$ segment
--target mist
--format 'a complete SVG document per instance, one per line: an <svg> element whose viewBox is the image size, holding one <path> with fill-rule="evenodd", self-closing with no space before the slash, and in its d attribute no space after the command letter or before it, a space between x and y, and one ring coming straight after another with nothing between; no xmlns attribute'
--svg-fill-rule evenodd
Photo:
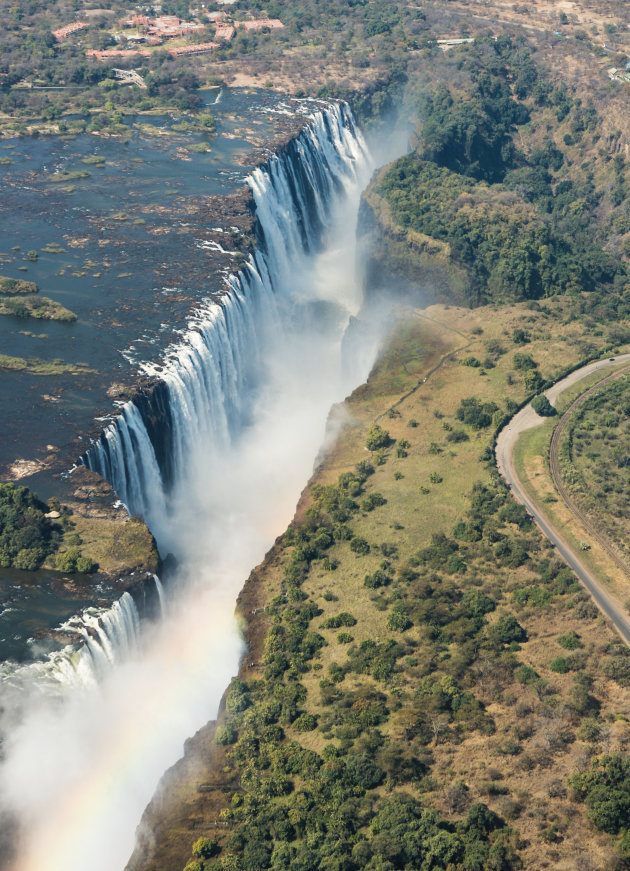
<svg viewBox="0 0 630 871"><path fill-rule="evenodd" d="M356 265L355 234L359 196L374 167L367 161L336 206L321 253L292 262L284 280L291 285L282 296L279 329L262 337L262 367L247 423L225 449L216 452L210 442L198 446L172 496L171 521L160 548L174 551L179 563L176 578L171 582L167 614L160 624L145 626L139 650L96 685L49 696L36 688L19 696L19 710L5 711L0 794L4 811L18 821L19 837L11 871L62 871L83 866L93 871L123 870L134 848L136 828L163 772L181 756L184 741L217 713L220 697L237 670L244 643L234 616L235 600L247 577L289 523L324 439L332 439L340 416L329 418L329 409L366 378L377 353L387 319L374 318L353 344L352 354L343 354L343 338L350 318L360 313L362 293ZM379 160L390 159L404 150L400 136L379 152Z"/></svg>

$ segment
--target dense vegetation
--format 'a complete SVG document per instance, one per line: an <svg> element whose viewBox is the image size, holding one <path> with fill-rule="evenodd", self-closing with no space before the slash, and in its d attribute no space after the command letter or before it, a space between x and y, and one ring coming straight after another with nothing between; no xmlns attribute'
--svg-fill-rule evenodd
<svg viewBox="0 0 630 871"><path fill-rule="evenodd" d="M92 559L82 553L79 546L83 543L79 535L72 531L74 526L68 508L62 508L57 499L53 497L48 506L40 501L35 493L26 487L0 481L0 566L32 571L41 567L48 557L54 556L54 564L57 569L66 573L90 573L95 566ZM53 519L47 516L52 511Z"/></svg>
<svg viewBox="0 0 630 871"><path fill-rule="evenodd" d="M31 570L38 568L49 554L56 550L61 536L60 529L44 516L49 509L27 488L8 483L4 484L0 483L0 566Z"/></svg>
<svg viewBox="0 0 630 871"><path fill-rule="evenodd" d="M416 96L420 117L417 151L394 163L379 180L375 191L388 201L395 224L448 243L453 263L464 267L469 276L467 299L472 303L540 298L554 294L582 290L620 293L628 279L624 262L603 249L601 207L605 194L619 214L614 218L617 229L630 230L623 204L626 190L624 157L618 156L614 162L615 179L598 189L593 171L577 170L568 152L586 137L597 137L598 116L595 107L569 95L565 86L554 86L532 62L523 43L503 36L496 40L480 40L459 50L457 60L442 61L439 73L454 84L434 83ZM563 141L547 133L527 153L523 148L523 137L514 135L524 125L552 129L549 119L568 128Z"/></svg>

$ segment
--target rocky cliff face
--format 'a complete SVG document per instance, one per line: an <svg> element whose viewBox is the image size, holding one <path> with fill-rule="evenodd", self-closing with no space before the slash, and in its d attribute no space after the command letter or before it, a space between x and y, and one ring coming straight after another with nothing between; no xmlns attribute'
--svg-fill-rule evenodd
<svg viewBox="0 0 630 871"><path fill-rule="evenodd" d="M359 251L364 261L366 301L376 301L384 293L416 305L424 305L438 302L460 304L464 303L464 289L468 283L465 273L452 262L449 244L394 224L388 202L375 191L376 185L388 166L378 171L363 195L359 212L358 229Z"/></svg>

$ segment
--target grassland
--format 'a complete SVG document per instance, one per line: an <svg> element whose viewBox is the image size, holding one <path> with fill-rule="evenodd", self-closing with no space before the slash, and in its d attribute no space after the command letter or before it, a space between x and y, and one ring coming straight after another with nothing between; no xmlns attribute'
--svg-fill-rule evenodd
<svg viewBox="0 0 630 871"><path fill-rule="evenodd" d="M307 842L314 862L330 847L331 813L337 821L335 855L348 868L378 868L384 847L371 828L381 812L407 799L434 813L435 825L461 859L469 854L469 816L481 803L498 816L477 847L502 853L503 867L574 869L575 856L586 853L593 869L616 867L612 838L594 830L567 789L567 777L597 753L625 749L629 740L630 692L617 667L623 657L614 635L572 577L505 491L492 463L492 430L504 412L526 398L525 372L514 368L514 354L528 352L547 381L581 360L586 325L570 316L579 301L553 300L544 310L522 306L468 310L438 306L408 312L367 382L345 402L350 421L304 493L292 525L245 587L239 606L248 623L249 652L229 693L214 747L206 730L172 785L175 802L160 811L155 852L147 849L132 868L180 871L188 859L207 869L268 867L268 861L298 867ZM473 397L492 412L492 423L476 426L461 421L462 401ZM191 846L201 834L218 840L219 860L190 857ZM385 446L369 451L365 442L376 421L390 435ZM366 754L376 769L349 784L349 773ZM610 341L603 335L590 339L604 351ZM392 867L403 868L404 856L395 854ZM317 814L308 814L309 801L316 801ZM327 779L334 770L335 792Z"/></svg>
<svg viewBox="0 0 630 871"><path fill-rule="evenodd" d="M159 559L154 539L143 521L138 518L131 518L126 521L119 517L113 518L98 516L84 516L74 511L71 520L71 525L60 546L59 552L62 553L72 547L80 547L81 553L92 561L99 571L112 575L123 572L145 571L158 572ZM55 567L55 560L49 560L48 564L51 569Z"/></svg>

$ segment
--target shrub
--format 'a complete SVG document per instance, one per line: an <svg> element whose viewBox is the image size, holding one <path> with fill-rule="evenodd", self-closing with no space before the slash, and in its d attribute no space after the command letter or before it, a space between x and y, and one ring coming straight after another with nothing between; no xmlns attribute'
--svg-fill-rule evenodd
<svg viewBox="0 0 630 871"><path fill-rule="evenodd" d="M205 837L200 837L193 845L192 850L193 856L202 859L206 859L216 855L219 850L217 839Z"/></svg>
<svg viewBox="0 0 630 871"><path fill-rule="evenodd" d="M56 554L55 563L57 569L62 572L73 573L77 570L77 560L81 558L81 553L77 547L70 547L64 552Z"/></svg>
<svg viewBox="0 0 630 871"><path fill-rule="evenodd" d="M375 451L379 449L387 447L391 443L390 434L378 424L374 424L368 431L366 439L366 447L371 451Z"/></svg>
<svg viewBox="0 0 630 871"><path fill-rule="evenodd" d="M481 403L476 397L470 397L462 400L456 412L457 419L479 430L488 427L492 422L492 415L498 410L498 406L493 402Z"/></svg>
<svg viewBox="0 0 630 871"><path fill-rule="evenodd" d="M569 660L564 657L556 657L549 663L549 667L553 672L563 674L567 673L571 670L571 666Z"/></svg>
<svg viewBox="0 0 630 871"><path fill-rule="evenodd" d="M361 509L366 512L370 512L376 507L386 504L387 500L379 492L375 492L368 495L361 503Z"/></svg>
<svg viewBox="0 0 630 871"><path fill-rule="evenodd" d="M303 713L295 719L293 725L298 731L303 732L313 731L317 726L317 716L307 713Z"/></svg>
<svg viewBox="0 0 630 871"><path fill-rule="evenodd" d="M515 669L514 676L520 683L527 684L535 683L539 676L535 670L532 667L522 664Z"/></svg>
<svg viewBox="0 0 630 871"><path fill-rule="evenodd" d="M364 539L360 537L356 536L350 540L350 548L352 551L354 553L361 556L366 555L370 552L370 546L368 542Z"/></svg>
<svg viewBox="0 0 630 871"><path fill-rule="evenodd" d="M337 615L332 616L326 619L322 625L322 628L339 628L343 626L349 627L356 625L357 621L355 617L347 612L342 612Z"/></svg>
<svg viewBox="0 0 630 871"><path fill-rule="evenodd" d="M215 735L215 743L221 746L226 746L234 744L236 741L238 736L236 730L230 725L222 725L217 728Z"/></svg>
<svg viewBox="0 0 630 871"><path fill-rule="evenodd" d="M567 650L575 650L583 647L583 645L579 638L578 634L573 630L572 630L556 638L558 643L563 648Z"/></svg>
<svg viewBox="0 0 630 871"><path fill-rule="evenodd" d="M569 779L569 784L586 804L589 818L596 827L611 834L616 834L623 830L627 830L630 811L630 757L619 754L609 754L591 760L591 768L587 771L574 774Z"/></svg>
<svg viewBox="0 0 630 871"><path fill-rule="evenodd" d="M542 395L538 395L532 399L531 405L535 412L541 416L553 416L557 413L555 408L550 403L546 396Z"/></svg>
<svg viewBox="0 0 630 871"><path fill-rule="evenodd" d="M514 615L509 614L500 618L492 628L491 632L495 639L502 644L509 644L514 641L519 642L527 641L527 635L524 629L518 622Z"/></svg>
<svg viewBox="0 0 630 871"><path fill-rule="evenodd" d="M518 352L513 355L513 368L522 371L529 370L537 369L537 364L530 354Z"/></svg>
<svg viewBox="0 0 630 871"><path fill-rule="evenodd" d="M410 628L413 624L407 615L402 610L392 610L388 617L387 623L387 627L391 630L404 632Z"/></svg>
<svg viewBox="0 0 630 871"><path fill-rule="evenodd" d="M464 442L469 440L469 435L462 429L458 429L456 428L447 434L446 439L447 442L455 443L459 443Z"/></svg>
<svg viewBox="0 0 630 871"><path fill-rule="evenodd" d="M346 632L340 632L337 636L338 643L343 644L348 644L352 642L354 638L350 633Z"/></svg>
<svg viewBox="0 0 630 871"><path fill-rule="evenodd" d="M391 580L390 576L380 569L371 574L366 574L364 580L364 586L371 589L375 589L389 584Z"/></svg>

